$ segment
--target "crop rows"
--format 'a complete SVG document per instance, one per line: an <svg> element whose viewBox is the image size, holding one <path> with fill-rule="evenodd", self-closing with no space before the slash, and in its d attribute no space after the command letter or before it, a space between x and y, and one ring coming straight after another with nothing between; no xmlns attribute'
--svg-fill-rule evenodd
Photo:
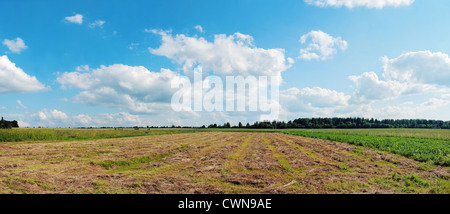
<svg viewBox="0 0 450 214"><path fill-rule="evenodd" d="M297 131L292 130L283 132L287 134L296 135L305 137L322 139L347 143L359 146L362 146L383 151L394 153L420 161L426 162L431 161L436 164L450 166L450 140L444 140L424 138L407 137L387 136L366 135L358 134L336 133L313 132L309 131Z"/></svg>

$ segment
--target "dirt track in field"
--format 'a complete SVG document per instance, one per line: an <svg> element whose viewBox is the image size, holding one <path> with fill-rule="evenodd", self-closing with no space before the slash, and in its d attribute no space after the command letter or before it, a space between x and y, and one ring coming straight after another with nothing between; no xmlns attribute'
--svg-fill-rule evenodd
<svg viewBox="0 0 450 214"><path fill-rule="evenodd" d="M422 163L396 155L341 143L276 133L224 132L205 132L198 133L163 135L71 142L31 143L8 143L0 144L0 193L139 193L150 194L173 193L251 193L382 193L450 193L449 186L450 171L448 167L435 166L425 170Z"/></svg>

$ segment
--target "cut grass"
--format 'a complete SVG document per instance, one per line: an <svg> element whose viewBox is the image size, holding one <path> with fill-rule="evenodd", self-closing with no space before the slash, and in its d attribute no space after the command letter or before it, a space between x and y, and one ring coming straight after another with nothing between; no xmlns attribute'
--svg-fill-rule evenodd
<svg viewBox="0 0 450 214"><path fill-rule="evenodd" d="M166 135L104 140L37 143L0 143L0 171L2 175L0 179L0 193L91 193L100 194L133 193L185 193L189 194L204 193L270 193L274 194L319 193L450 193L449 174L449 167L435 165L431 161L422 163L392 154L358 146L276 133L195 133L179 135ZM310 155L317 156L320 161L313 160ZM309 151L311 155L304 154Z"/></svg>
<svg viewBox="0 0 450 214"><path fill-rule="evenodd" d="M291 165L289 160L285 158L285 157L282 153L278 152L276 148L270 142L265 136L263 133L261 137L263 141L263 143L264 145L271 150L274 158L277 159L277 160L284 170L290 171L294 171L293 167Z"/></svg>
<svg viewBox="0 0 450 214"><path fill-rule="evenodd" d="M405 193L422 193L431 192L429 193L440 191L435 188L430 188L433 184L431 182L423 179L413 173L408 175L400 175L394 171L391 176L381 177L377 177L370 180L369 183L377 184L380 188L385 189L393 190L394 192ZM441 186L446 186L447 190L443 191L448 191L449 184L448 180L439 180Z"/></svg>
<svg viewBox="0 0 450 214"><path fill-rule="evenodd" d="M148 156L136 157L130 160L116 160L118 161L112 160L108 160L97 163L99 165L108 170L113 168L116 167L123 167L136 165L141 164L149 163L151 162L160 160L166 157L168 157L172 155L172 153L167 153L165 154L160 154L153 156Z"/></svg>

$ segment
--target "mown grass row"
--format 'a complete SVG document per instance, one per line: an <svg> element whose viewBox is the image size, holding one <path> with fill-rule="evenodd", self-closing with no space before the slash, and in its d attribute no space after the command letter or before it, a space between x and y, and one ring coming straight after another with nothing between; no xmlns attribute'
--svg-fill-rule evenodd
<svg viewBox="0 0 450 214"><path fill-rule="evenodd" d="M160 160L166 157L168 157L172 155L171 153L167 153L165 154L160 154L153 156L148 156L136 157L130 160L108 160L100 162L97 164L99 165L106 169L110 169L116 167L122 167L134 165L139 164L143 164L152 162Z"/></svg>
<svg viewBox="0 0 450 214"><path fill-rule="evenodd" d="M328 133L305 131L300 131L291 130L287 131L282 131L282 133L312 138L316 138L346 143L375 149L401 155L407 157L420 161L433 161L434 164L450 166L450 141L448 140L431 139L407 137L389 136L378 136L358 134L338 133Z"/></svg>

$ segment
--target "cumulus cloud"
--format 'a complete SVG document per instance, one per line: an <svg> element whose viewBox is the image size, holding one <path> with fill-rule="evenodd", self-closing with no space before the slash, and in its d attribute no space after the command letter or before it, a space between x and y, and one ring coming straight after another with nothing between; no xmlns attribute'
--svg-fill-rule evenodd
<svg viewBox="0 0 450 214"><path fill-rule="evenodd" d="M298 112L300 111L305 112L309 112L314 111L321 108L333 108L347 106L350 96L346 95L342 92L338 92L333 90L317 87L310 88L308 87L300 89L294 87L289 89L281 91L280 96L280 102L284 109L288 111Z"/></svg>
<svg viewBox="0 0 450 214"><path fill-rule="evenodd" d="M348 43L340 37L335 38L328 34L320 30L316 31L314 30L304 35L300 39L300 43L303 44L309 42L306 48L300 50L300 58L306 60L311 60L315 59L320 60L326 60L332 58L339 50L344 51L348 48Z"/></svg>
<svg viewBox="0 0 450 214"><path fill-rule="evenodd" d="M27 75L21 68L16 67L16 65L10 61L6 55L4 56L0 56L0 93L25 92L45 90L46 86L39 82L36 77Z"/></svg>
<svg viewBox="0 0 450 214"><path fill-rule="evenodd" d="M302 101L309 103L313 106L316 107L325 107L340 106L344 106L348 104L348 99L349 101L350 96L343 94L345 93L335 91L333 90L316 87L311 88L307 87L308 88L304 88L299 91L299 95Z"/></svg>
<svg viewBox="0 0 450 214"><path fill-rule="evenodd" d="M419 94L431 92L448 92L450 85L450 59L448 55L440 52L434 53L430 51L420 51L416 52L407 52L395 58L390 59L387 57L382 57L383 71L382 75L385 80L381 80L375 72L365 72L358 76L354 75L348 77L356 84L356 91L352 98L353 102L364 102L376 100L385 100L397 98L403 95Z"/></svg>
<svg viewBox="0 0 450 214"><path fill-rule="evenodd" d="M391 80L383 81L385 80L380 80L377 74L373 72L365 72L358 76L349 76L349 79L353 81L356 86L355 92L352 98L352 101L357 102L365 102L375 100L383 100L392 99L397 97L401 95L410 94L422 91L419 86L412 86L406 83L402 83L398 81Z"/></svg>
<svg viewBox="0 0 450 214"><path fill-rule="evenodd" d="M50 111L44 108L43 110L37 113L34 113L26 117L34 118L33 119L32 123L36 124L38 126L52 126L52 127L56 126L60 126L64 124L67 124L69 122L69 118L66 113L63 112L55 109Z"/></svg>
<svg viewBox="0 0 450 214"><path fill-rule="evenodd" d="M64 73L57 78L57 82L61 84L61 88L65 89L70 88L74 88L83 89L83 91L74 97L73 101L80 103L91 105L99 105L109 107L125 108L133 112L142 113L152 113L159 108L165 108L169 107L160 103L169 103L172 95L177 89L171 89L171 83L177 84L181 82L181 78L178 74L167 69L163 69L159 72L152 72L141 66L130 66L118 64L106 67L105 66L86 72L70 72Z"/></svg>
<svg viewBox="0 0 450 214"><path fill-rule="evenodd" d="M1 43L6 46L7 46L10 51L15 53L19 53L28 48L25 44L23 40L19 37L14 40L10 40L6 39Z"/></svg>
<svg viewBox="0 0 450 214"><path fill-rule="evenodd" d="M238 75L247 76L251 75L258 76L277 76L281 79L281 73L289 68L294 61L290 58L286 57L283 49L266 49L255 47L253 43L253 36L237 33L228 36L223 34L214 35L214 41L208 41L202 37L191 37L181 34L173 36L167 31L149 30L149 32L159 34L162 38L162 44L157 49L149 48L150 52L156 55L164 56L183 66L184 73L189 76L194 66L198 65L203 67L203 70L207 72L211 71L217 75Z"/></svg>
<svg viewBox="0 0 450 214"><path fill-rule="evenodd" d="M83 15L79 14L75 14L77 15L66 17L65 16L65 20L72 23L78 24L82 24L83 20Z"/></svg>
<svg viewBox="0 0 450 214"><path fill-rule="evenodd" d="M75 122L75 123L79 124L83 124L85 126L89 125L90 126L92 122L92 118L88 115L82 114L78 115L73 117L73 118Z"/></svg>
<svg viewBox="0 0 450 214"><path fill-rule="evenodd" d="M415 0L305 0L306 3L312 5L320 7L338 7L336 8L345 7L349 8L360 7L375 8L380 9L384 7L394 7L407 6L411 5L414 1Z"/></svg>
<svg viewBox="0 0 450 214"><path fill-rule="evenodd" d="M430 51L420 51L416 52L409 52L402 54L396 58L390 59L386 57L382 57L384 71L383 76L388 79L397 79L403 81L424 84L429 84L450 87L450 59L447 54L439 52L434 53Z"/></svg>

